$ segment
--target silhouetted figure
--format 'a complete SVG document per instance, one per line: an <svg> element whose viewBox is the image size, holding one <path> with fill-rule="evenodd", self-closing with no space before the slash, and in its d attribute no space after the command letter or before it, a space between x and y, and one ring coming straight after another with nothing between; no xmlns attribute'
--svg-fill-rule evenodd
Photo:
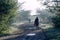
<svg viewBox="0 0 60 40"><path fill-rule="evenodd" d="M31 19L29 19L29 24L31 21Z"/></svg>
<svg viewBox="0 0 60 40"><path fill-rule="evenodd" d="M37 16L34 22L34 26L39 26L39 20Z"/></svg>

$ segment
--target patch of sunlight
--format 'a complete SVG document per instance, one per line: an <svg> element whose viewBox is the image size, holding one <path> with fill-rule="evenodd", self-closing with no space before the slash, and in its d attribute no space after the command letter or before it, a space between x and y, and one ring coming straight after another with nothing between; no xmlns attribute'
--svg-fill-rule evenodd
<svg viewBox="0 0 60 40"><path fill-rule="evenodd" d="M18 23L13 23L12 25L18 26L23 24L25 23L22 22Z"/></svg>
<svg viewBox="0 0 60 40"><path fill-rule="evenodd" d="M14 34L21 33L25 30L20 29L16 27L10 27L9 32L9 34Z"/></svg>
<svg viewBox="0 0 60 40"><path fill-rule="evenodd" d="M50 24L40 24L40 26L42 29L46 29L54 27Z"/></svg>
<svg viewBox="0 0 60 40"><path fill-rule="evenodd" d="M33 36L37 34L34 33L31 33L27 34L27 36Z"/></svg>
<svg viewBox="0 0 60 40"><path fill-rule="evenodd" d="M21 25L25 23L28 23L28 21L24 21L22 22L18 22L12 23L12 25L17 26Z"/></svg>
<svg viewBox="0 0 60 40"><path fill-rule="evenodd" d="M17 32L19 29L15 27L10 27L9 32L9 34L13 34Z"/></svg>
<svg viewBox="0 0 60 40"><path fill-rule="evenodd" d="M3 31L3 33L10 34L14 34L23 32L23 30L21 29L19 29L15 27L9 27L11 28L6 31Z"/></svg>
<svg viewBox="0 0 60 40"><path fill-rule="evenodd" d="M33 16L33 15L37 15L36 10L32 10L34 11L31 11L30 15Z"/></svg>

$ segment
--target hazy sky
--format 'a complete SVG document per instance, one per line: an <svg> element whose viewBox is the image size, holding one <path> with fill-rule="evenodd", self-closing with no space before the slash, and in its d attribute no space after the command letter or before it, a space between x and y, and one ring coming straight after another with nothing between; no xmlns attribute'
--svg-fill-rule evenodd
<svg viewBox="0 0 60 40"><path fill-rule="evenodd" d="M22 6L23 9L26 10L31 10L31 15L35 15L36 13L36 9L40 9L41 10L46 9L44 8L46 7L41 4L46 0L39 0L41 1L37 0L39 1L35 0L18 0L18 2L22 2L20 3L25 2Z"/></svg>

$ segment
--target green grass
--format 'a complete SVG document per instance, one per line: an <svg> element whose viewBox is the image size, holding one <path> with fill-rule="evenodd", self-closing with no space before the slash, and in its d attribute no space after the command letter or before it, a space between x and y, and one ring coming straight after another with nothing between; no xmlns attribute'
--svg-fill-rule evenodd
<svg viewBox="0 0 60 40"><path fill-rule="evenodd" d="M50 28L45 30L47 36L49 40L60 40L60 28Z"/></svg>

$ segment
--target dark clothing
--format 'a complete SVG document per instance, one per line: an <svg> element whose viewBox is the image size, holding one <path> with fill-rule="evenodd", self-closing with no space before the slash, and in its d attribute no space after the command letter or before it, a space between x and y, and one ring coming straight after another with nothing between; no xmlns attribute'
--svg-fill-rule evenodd
<svg viewBox="0 0 60 40"><path fill-rule="evenodd" d="M31 21L31 19L29 19L29 24Z"/></svg>
<svg viewBox="0 0 60 40"><path fill-rule="evenodd" d="M37 17L34 22L34 26L39 26L39 21L38 17Z"/></svg>

